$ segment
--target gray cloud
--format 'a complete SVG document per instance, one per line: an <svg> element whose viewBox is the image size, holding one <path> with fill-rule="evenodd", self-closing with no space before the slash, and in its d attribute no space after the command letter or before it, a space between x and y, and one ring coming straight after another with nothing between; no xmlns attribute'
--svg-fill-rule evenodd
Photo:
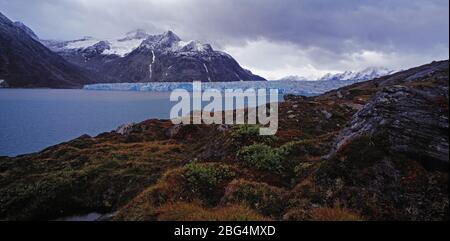
<svg viewBox="0 0 450 241"><path fill-rule="evenodd" d="M44 38L69 39L87 35L102 37L118 36L134 28L144 28L153 32L160 32L170 28L185 39L196 39L211 43L216 47L230 51L245 67L278 77L284 70L290 74L308 72L312 75L327 71L336 71L366 67L370 65L379 64L394 68L402 68L423 63L435 59L448 58L449 29L449 0L344 0L340 1L328 0L166 0L38 0L0 0L0 11L15 20L22 20Z"/></svg>

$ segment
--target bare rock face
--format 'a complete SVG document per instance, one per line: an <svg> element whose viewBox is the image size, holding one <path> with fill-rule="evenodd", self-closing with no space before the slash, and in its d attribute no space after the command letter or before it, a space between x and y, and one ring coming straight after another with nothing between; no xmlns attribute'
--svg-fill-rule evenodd
<svg viewBox="0 0 450 241"><path fill-rule="evenodd" d="M386 87L375 95L373 99L359 111L355 115L346 128L342 131L335 144L334 152L338 151L346 145L359 137L364 136L382 135L388 144L390 150L395 153L399 153L408 155L419 161L428 169L433 169L448 170L449 158L449 141L448 137L449 131L448 108L448 75L447 77L447 87L443 86L439 86L433 87L431 82L425 82L421 84L407 85L402 86L398 85Z"/></svg>
<svg viewBox="0 0 450 241"><path fill-rule="evenodd" d="M108 50L112 47L110 47L110 43L107 41L100 41L92 46L88 47L87 48L82 50L82 54L83 53L85 58L91 58L101 54L102 53L106 50Z"/></svg>
<svg viewBox="0 0 450 241"><path fill-rule="evenodd" d="M448 220L448 198L449 132L448 111L449 107L448 84L448 61L440 61L353 86L367 92L360 93L376 93L353 116L337 137L330 154L314 176L314 185L320 196L319 200L330 205L337 203L359 212L370 220Z"/></svg>
<svg viewBox="0 0 450 241"><path fill-rule="evenodd" d="M122 135L126 135L130 133L132 130L133 132L134 126L135 128L136 123L130 123L128 124L124 124L118 127L115 131L117 133Z"/></svg>

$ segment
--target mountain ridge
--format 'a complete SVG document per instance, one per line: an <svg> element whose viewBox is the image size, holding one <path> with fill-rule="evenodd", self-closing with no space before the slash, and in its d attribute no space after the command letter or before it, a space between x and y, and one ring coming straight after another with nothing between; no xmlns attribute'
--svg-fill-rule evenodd
<svg viewBox="0 0 450 241"><path fill-rule="evenodd" d="M214 50L210 44L203 44L197 41L184 41L170 30L162 34L152 35L140 29L129 32L123 37L107 40L103 40L87 37L78 40L66 41L42 40L45 45L62 56L68 61L82 67L98 73L103 73L114 79L113 83L124 82L174 82L191 81L216 82L266 80L261 77L253 74L248 70L243 69L236 60L228 54Z"/></svg>
<svg viewBox="0 0 450 241"><path fill-rule="evenodd" d="M360 71L349 71L349 70L339 73L328 73L319 78L315 79L309 79L305 77L297 75L292 75L284 77L277 81L335 81L339 80L360 81L364 81L373 79L395 73L396 71L390 69L386 67L368 67Z"/></svg>

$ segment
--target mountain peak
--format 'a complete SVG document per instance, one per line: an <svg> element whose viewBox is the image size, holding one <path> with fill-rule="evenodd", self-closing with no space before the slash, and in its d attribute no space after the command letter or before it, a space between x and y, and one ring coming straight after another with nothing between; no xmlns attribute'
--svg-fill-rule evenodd
<svg viewBox="0 0 450 241"><path fill-rule="evenodd" d="M170 42L174 42L181 41L181 37L180 39L175 33L170 30L166 31L166 32L162 34L162 39L166 40Z"/></svg>
<svg viewBox="0 0 450 241"><path fill-rule="evenodd" d="M169 30L169 31L162 33L164 34L156 35L150 35L141 43L141 47L155 49L163 49L170 48L176 44L174 43L177 43L181 41L181 40L176 34Z"/></svg>
<svg viewBox="0 0 450 241"><path fill-rule="evenodd" d="M146 39L150 34L146 32L146 30L140 28L136 28L138 29L135 29L126 33L124 38L120 39L119 41L135 40L137 40Z"/></svg>
<svg viewBox="0 0 450 241"><path fill-rule="evenodd" d="M181 48L181 51L184 52L206 52L213 51L213 50L210 44L203 44L198 41L190 41Z"/></svg>

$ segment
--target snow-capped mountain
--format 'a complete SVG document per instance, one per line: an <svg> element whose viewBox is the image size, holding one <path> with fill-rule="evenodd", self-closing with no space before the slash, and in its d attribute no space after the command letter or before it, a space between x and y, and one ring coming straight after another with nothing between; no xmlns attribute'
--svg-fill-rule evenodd
<svg viewBox="0 0 450 241"><path fill-rule="evenodd" d="M197 80L206 82L225 81L246 81L265 80L261 77L253 74L249 71L244 69L228 54L215 50L208 44L203 44L197 41L184 41L171 31L156 35L149 34L142 29L138 29L127 33L124 37L103 40L90 37L85 37L77 40L67 41L59 41L45 40L41 42L70 62L82 67L108 76L112 82L176 82Z"/></svg>
<svg viewBox="0 0 450 241"><path fill-rule="evenodd" d="M395 71L389 69L384 67L369 67L359 72L355 71L346 71L342 73L333 74L329 73L320 78L319 80L325 81L334 80L355 80L362 81L374 79L380 77L394 73Z"/></svg>
<svg viewBox="0 0 450 241"><path fill-rule="evenodd" d="M354 82L370 80L394 73L395 71L389 69L384 67L370 67L360 71L346 71L342 73L337 73L335 74L329 73L325 75L318 79L313 79L314 81L352 81ZM311 81L312 79L305 78L306 77L295 75L290 75L292 76L287 76L280 79L277 81Z"/></svg>
<svg viewBox="0 0 450 241"><path fill-rule="evenodd" d="M59 53L65 53L70 54L74 52L77 53L88 53L88 56L85 57L89 59L89 54L95 49L100 50L99 54L108 55L116 55L122 57L131 52L138 47L149 35L144 31L140 29L138 29L127 33L125 37L115 39L111 39L103 40L94 38L90 36L86 36L82 38L74 40L66 41L42 40L43 43L52 50Z"/></svg>

